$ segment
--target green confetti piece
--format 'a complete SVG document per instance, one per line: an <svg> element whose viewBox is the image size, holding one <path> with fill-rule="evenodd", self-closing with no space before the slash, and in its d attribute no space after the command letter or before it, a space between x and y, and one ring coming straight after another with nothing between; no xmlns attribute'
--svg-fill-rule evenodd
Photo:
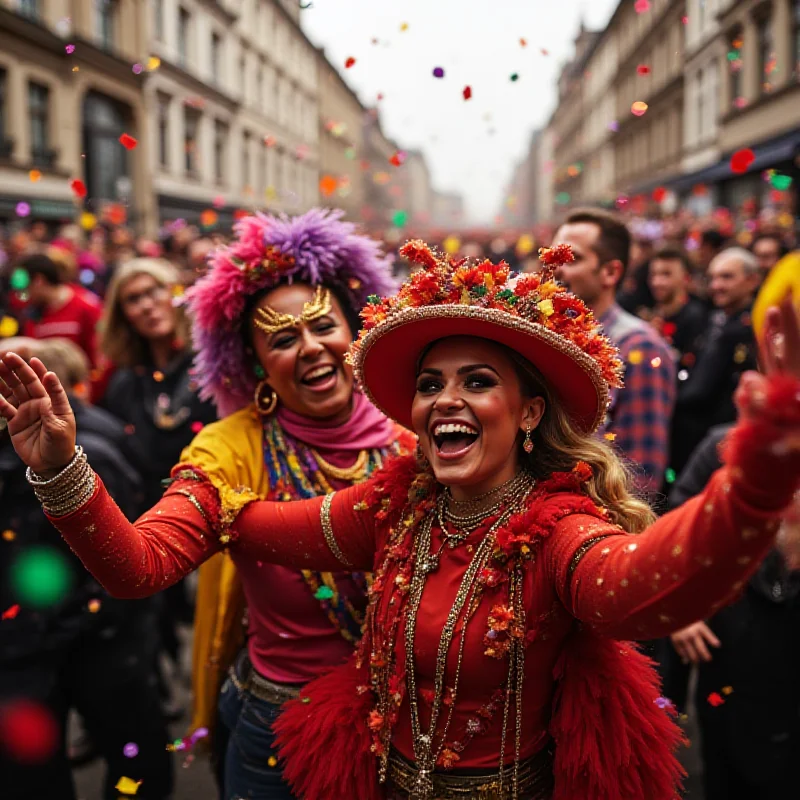
<svg viewBox="0 0 800 800"><path fill-rule="evenodd" d="M17 268L12 273L9 281L11 288L17 291L22 291L29 287L30 281L30 277L27 271L21 268Z"/></svg>
<svg viewBox="0 0 800 800"><path fill-rule="evenodd" d="M665 473L665 478L667 483L671 484L675 482L677 476L675 470L671 468L668 468Z"/></svg>
<svg viewBox="0 0 800 800"><path fill-rule="evenodd" d="M392 224L397 227L401 227L405 226L408 220L408 212L404 210L395 210L392 215Z"/></svg>
<svg viewBox="0 0 800 800"><path fill-rule="evenodd" d="M314 597L318 600L327 600L331 599L334 595L333 590L327 586L322 586L315 592Z"/></svg>
<svg viewBox="0 0 800 800"><path fill-rule="evenodd" d="M13 565L11 579L16 597L21 604L37 608L43 608L54 605L61 600L70 588L72 581L72 575L63 555L56 550L48 547L37 546L29 549L22 553Z"/></svg>

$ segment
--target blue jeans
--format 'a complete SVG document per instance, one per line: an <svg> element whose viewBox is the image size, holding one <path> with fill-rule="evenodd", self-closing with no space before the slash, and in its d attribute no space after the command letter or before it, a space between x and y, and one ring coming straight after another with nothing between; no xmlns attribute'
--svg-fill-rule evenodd
<svg viewBox="0 0 800 800"><path fill-rule="evenodd" d="M275 760L270 767L270 759L277 759L272 725L280 712L280 707L255 697L247 691L240 692L228 677L222 687L219 703L219 720L226 728L229 736L224 765L225 800L296 800L282 777L282 770Z"/></svg>

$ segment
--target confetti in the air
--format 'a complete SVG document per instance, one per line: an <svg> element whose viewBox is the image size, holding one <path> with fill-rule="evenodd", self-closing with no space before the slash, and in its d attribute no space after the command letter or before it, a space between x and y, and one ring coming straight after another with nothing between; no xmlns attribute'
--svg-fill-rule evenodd
<svg viewBox="0 0 800 800"><path fill-rule="evenodd" d="M143 781L135 781L128 777L123 776L118 781L114 788L123 794L128 795L136 795L138 789L142 782Z"/></svg>
<svg viewBox="0 0 800 800"><path fill-rule="evenodd" d="M389 161L394 167L399 167L405 162L406 158L406 152L397 150L389 159Z"/></svg>
<svg viewBox="0 0 800 800"><path fill-rule="evenodd" d="M755 160L755 155L752 149L746 148L733 153L730 162L731 171L738 174L741 174L746 172Z"/></svg>
<svg viewBox="0 0 800 800"><path fill-rule="evenodd" d="M28 271L22 268L17 268L12 273L9 281L11 288L17 291L24 291L30 285L30 277Z"/></svg>
<svg viewBox="0 0 800 800"><path fill-rule="evenodd" d="M339 182L337 178L331 175L324 175L320 180L319 185L320 193L325 197L329 197L334 194L339 184Z"/></svg>
<svg viewBox="0 0 800 800"><path fill-rule="evenodd" d="M608 441L609 441L613 442L616 438L616 434L613 433L613 432L609 432L604 434L604 438Z"/></svg>
<svg viewBox="0 0 800 800"><path fill-rule="evenodd" d="M777 173L771 176L770 182L773 187L779 191L786 191L791 187L793 180L791 176Z"/></svg>
<svg viewBox="0 0 800 800"><path fill-rule="evenodd" d="M67 44L65 47L65 50L67 54L73 54L75 51L75 45L71 44Z"/></svg>
<svg viewBox="0 0 800 800"><path fill-rule="evenodd" d="M665 472L665 479L667 483L671 484L675 482L677 476L675 470L672 468L667 468Z"/></svg>
<svg viewBox="0 0 800 800"><path fill-rule="evenodd" d="M707 698L707 702L713 707L717 707L725 703L724 698L720 694L716 692L711 692Z"/></svg>
<svg viewBox="0 0 800 800"><path fill-rule="evenodd" d="M5 338L9 338L15 336L19 330L19 324L15 318L9 316L0 317L0 339ZM2 536L5 541L12 541L16 535L12 530L7 530L3 532Z"/></svg>
<svg viewBox="0 0 800 800"><path fill-rule="evenodd" d="M137 756L139 751L137 744L130 742L123 747L123 753L125 757L129 758L133 758Z"/></svg>
<svg viewBox="0 0 800 800"><path fill-rule="evenodd" d="M657 356L652 359L650 363L651 367L656 368L660 367L662 363L662 359Z"/></svg>
<svg viewBox="0 0 800 800"><path fill-rule="evenodd" d="M649 0L636 0L634 7L637 14L641 14L645 13L650 10L650 4Z"/></svg>
<svg viewBox="0 0 800 800"><path fill-rule="evenodd" d="M128 150L132 150L136 147L138 143L137 139L133 137L126 133L123 133L119 138L119 143Z"/></svg>
<svg viewBox="0 0 800 800"><path fill-rule="evenodd" d="M204 427L203 423L199 421L193 421L190 427L191 431L195 434L199 433Z"/></svg>
<svg viewBox="0 0 800 800"><path fill-rule="evenodd" d="M79 198L85 198L87 194L87 189L85 183L80 179L73 179L70 184L71 189L74 194Z"/></svg>
<svg viewBox="0 0 800 800"><path fill-rule="evenodd" d="M631 110L634 115L638 117L643 116L647 112L648 108L648 104L643 101L637 101L632 104Z"/></svg>
<svg viewBox="0 0 800 800"><path fill-rule="evenodd" d="M524 38L520 38L519 41L520 46L524 48L525 47L527 46L527 40Z"/></svg>
<svg viewBox="0 0 800 800"><path fill-rule="evenodd" d="M14 604L4 611L2 613L1 618L3 621L7 620L11 620L15 619L18 614L20 610L20 604Z"/></svg>
<svg viewBox="0 0 800 800"><path fill-rule="evenodd" d="M355 57L349 56L346 60L344 65L346 69L348 69L355 65L356 61Z"/></svg>
<svg viewBox="0 0 800 800"><path fill-rule="evenodd" d="M436 78L444 78L445 72L443 68L441 67L435 67L433 70L433 76Z"/></svg>
<svg viewBox="0 0 800 800"><path fill-rule="evenodd" d="M29 171L29 180L34 183L40 181L43 174L38 169L33 169Z"/></svg>
<svg viewBox="0 0 800 800"><path fill-rule="evenodd" d="M144 69L143 65L139 63L135 63L132 67L132 71L133 73L138 75L142 73Z"/></svg>
<svg viewBox="0 0 800 800"><path fill-rule="evenodd" d="M218 220L218 213L212 209L205 209L200 215L199 221L202 227L209 228L215 226Z"/></svg>
<svg viewBox="0 0 800 800"><path fill-rule="evenodd" d="M405 22L400 25L400 31L403 32L409 29L409 24L406 22Z"/></svg>
<svg viewBox="0 0 800 800"><path fill-rule="evenodd" d="M733 693L733 687L731 686L726 686L721 689L722 694L727 696Z"/></svg>
<svg viewBox="0 0 800 800"><path fill-rule="evenodd" d="M59 551L45 546L36 546L28 549L17 558L12 567L11 578L16 597L27 605L39 608L51 606L63 598L71 585L71 574L64 557Z"/></svg>
<svg viewBox="0 0 800 800"><path fill-rule="evenodd" d="M27 700L17 700L0 706L0 747L16 761L27 764L37 764L47 761L52 755L58 745L59 737L58 725L51 712L43 705Z"/></svg>
<svg viewBox="0 0 800 800"><path fill-rule="evenodd" d="M94 614L99 612L101 605L101 601L95 598L92 599L87 602L87 608L89 612Z"/></svg>
<svg viewBox="0 0 800 800"><path fill-rule="evenodd" d="M462 94L465 101L467 101L471 99L472 95L472 90L470 86L466 86L463 90Z"/></svg>
<svg viewBox="0 0 800 800"><path fill-rule="evenodd" d="M641 76L645 76L651 73L651 69L649 65L643 64L639 64L637 67L637 74Z"/></svg>
<svg viewBox="0 0 800 800"><path fill-rule="evenodd" d="M644 358L643 353L639 350L632 350L628 356L628 360L631 364L636 365L641 364Z"/></svg>
<svg viewBox="0 0 800 800"><path fill-rule="evenodd" d="M18 217L26 217L30 214L31 210L30 205L26 202L23 201L16 204L15 210Z"/></svg>
<svg viewBox="0 0 800 800"><path fill-rule="evenodd" d="M659 203L663 202L666 197L668 193L666 187L658 187L652 192L652 197L655 202Z"/></svg>
<svg viewBox="0 0 800 800"><path fill-rule="evenodd" d="M510 79L513 83L514 82L518 81L519 77L519 74L517 73L512 73L510 77Z"/></svg>

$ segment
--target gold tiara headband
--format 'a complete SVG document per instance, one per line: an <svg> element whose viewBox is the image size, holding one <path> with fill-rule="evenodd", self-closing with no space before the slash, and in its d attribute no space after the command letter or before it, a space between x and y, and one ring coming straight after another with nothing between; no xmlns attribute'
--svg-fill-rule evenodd
<svg viewBox="0 0 800 800"><path fill-rule="evenodd" d="M267 335L272 335L280 331L298 326L315 320L330 313L332 306L330 290L321 286L317 286L312 300L305 303L302 312L299 316L279 313L268 306L257 308L254 324Z"/></svg>

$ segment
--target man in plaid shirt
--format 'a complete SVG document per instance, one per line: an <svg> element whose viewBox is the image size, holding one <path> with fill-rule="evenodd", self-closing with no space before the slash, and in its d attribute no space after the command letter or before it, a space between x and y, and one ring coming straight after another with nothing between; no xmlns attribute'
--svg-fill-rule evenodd
<svg viewBox="0 0 800 800"><path fill-rule="evenodd" d="M573 292L589 305L609 336L619 348L625 364L625 387L614 391L602 433L608 438L637 472L637 486L649 495L660 491L669 459L669 435L676 394L676 376L674 358L668 346L650 325L626 312L615 302L617 287L623 280L628 264L631 237L627 227L613 215L601 210L587 209L572 212L556 233L553 244L570 244L576 260L557 269L557 277Z"/></svg>

